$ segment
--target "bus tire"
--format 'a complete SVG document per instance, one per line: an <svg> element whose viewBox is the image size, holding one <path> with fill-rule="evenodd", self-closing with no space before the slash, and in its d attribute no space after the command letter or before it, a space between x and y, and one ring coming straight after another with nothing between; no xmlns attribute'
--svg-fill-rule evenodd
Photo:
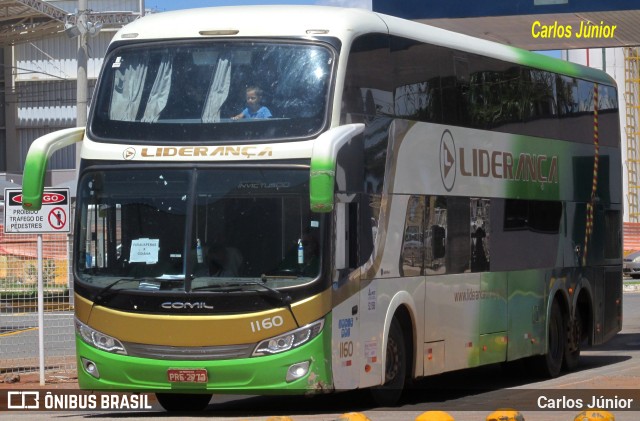
<svg viewBox="0 0 640 421"><path fill-rule="evenodd" d="M168 412L192 412L205 410L208 405L212 397L212 394L188 394L166 393L155 393L156 397L160 405Z"/></svg>
<svg viewBox="0 0 640 421"><path fill-rule="evenodd" d="M567 347L567 324L564 318L563 313L557 300L554 300L551 308L548 326L547 351L545 354L534 359L535 363L533 367L535 369L534 373L541 373L544 377L551 378L557 377L561 371L565 354Z"/></svg>
<svg viewBox="0 0 640 421"><path fill-rule="evenodd" d="M376 404L380 406L395 406L399 401L403 391L406 380L407 370L407 355L404 335L398 319L394 317L391 324L387 341L385 360L385 384L371 389L371 395Z"/></svg>

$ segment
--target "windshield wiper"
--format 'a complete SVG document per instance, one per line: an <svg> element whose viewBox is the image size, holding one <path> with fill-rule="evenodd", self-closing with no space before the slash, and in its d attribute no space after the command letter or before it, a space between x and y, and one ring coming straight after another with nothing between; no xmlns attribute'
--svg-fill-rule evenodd
<svg viewBox="0 0 640 421"><path fill-rule="evenodd" d="M262 282L248 282L244 285L250 285L257 286L264 289L258 291L263 291L269 296L275 298L280 301L281 305L287 307L297 327L301 327L297 320L291 306L292 299L290 295L284 294L280 291L274 288L270 287L266 285L266 278L264 275L262 278Z"/></svg>
<svg viewBox="0 0 640 421"><path fill-rule="evenodd" d="M281 304L289 306L292 300L290 295L284 294L280 291L274 288L267 286L264 282L249 282L245 284L248 285L257 286L264 289L263 290L266 294L268 291L268 295L280 301Z"/></svg>
<svg viewBox="0 0 640 421"><path fill-rule="evenodd" d="M291 298L289 295L285 295L280 291L264 284L264 283L252 281L244 282L225 283L209 285L193 288L192 291L220 290L224 290L224 292L233 292L245 290L244 286L258 286L264 289L261 290L256 290L254 291L266 293L270 297L277 299L282 305L286 305L291 302Z"/></svg>
<svg viewBox="0 0 640 421"><path fill-rule="evenodd" d="M113 294L104 295L110 291L113 287L122 282L138 282L139 286L141 282L146 281L155 280L155 278L121 278L109 284L98 291L94 296L93 301L93 305L101 305L106 302L106 298ZM112 292L118 291L122 291L123 289L115 290Z"/></svg>
<svg viewBox="0 0 640 421"><path fill-rule="evenodd" d="M225 292L240 291L245 290L244 287L249 286L256 286L262 289L255 289L252 290L268 297L273 298L279 301L280 305L287 308L292 316L297 326L300 327L291 306L292 299L290 295L284 294L280 291L265 284L266 278L263 274L262 282L251 281L247 282L231 283L217 284L193 288L192 291L200 291L220 289L225 289Z"/></svg>
<svg viewBox="0 0 640 421"><path fill-rule="evenodd" d="M94 305L98 304L99 305L104 304L105 299L105 295L104 294L109 291L113 287L118 284L125 281L131 281L131 279L127 278L121 278L109 284L98 291L95 295L93 299Z"/></svg>

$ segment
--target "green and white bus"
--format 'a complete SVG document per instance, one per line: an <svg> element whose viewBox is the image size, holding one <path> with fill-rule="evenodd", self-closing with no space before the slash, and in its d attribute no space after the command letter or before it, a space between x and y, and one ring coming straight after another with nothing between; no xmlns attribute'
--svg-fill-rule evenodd
<svg viewBox="0 0 640 421"><path fill-rule="evenodd" d="M443 372L523 359L550 377L577 366L582 345L604 343L622 329L621 170L617 93L614 81L603 72L506 46L363 10L307 6L253 6L195 9L149 15L121 29L110 44L93 97L87 127L63 130L36 140L27 156L23 190L25 208L39 208L47 159L57 149L80 141L82 145L77 195L73 257L78 377L82 389L154 392L167 410L205 408L214 393L306 394L368 387L382 405L397 402L406 381ZM238 117L251 97L269 110L268 115Z"/></svg>

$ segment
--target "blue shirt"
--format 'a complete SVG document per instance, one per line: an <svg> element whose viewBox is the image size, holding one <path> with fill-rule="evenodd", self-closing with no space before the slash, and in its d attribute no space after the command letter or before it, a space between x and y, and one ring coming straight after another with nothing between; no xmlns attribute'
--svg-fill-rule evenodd
<svg viewBox="0 0 640 421"><path fill-rule="evenodd" d="M254 113L251 112L248 107L243 110L242 114L244 118L253 118L264 119L272 117L272 115L270 111L267 107L263 106L260 108Z"/></svg>

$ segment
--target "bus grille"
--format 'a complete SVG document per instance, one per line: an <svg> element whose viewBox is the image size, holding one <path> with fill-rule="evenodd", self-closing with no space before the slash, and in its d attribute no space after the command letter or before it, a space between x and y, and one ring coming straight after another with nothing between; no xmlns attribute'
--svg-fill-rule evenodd
<svg viewBox="0 0 640 421"><path fill-rule="evenodd" d="M231 345L200 347L181 347L143 344L135 343L123 343L128 355L136 357L166 360L191 360L195 361L208 360L222 360L244 358L250 357L252 352L255 348L256 344Z"/></svg>

